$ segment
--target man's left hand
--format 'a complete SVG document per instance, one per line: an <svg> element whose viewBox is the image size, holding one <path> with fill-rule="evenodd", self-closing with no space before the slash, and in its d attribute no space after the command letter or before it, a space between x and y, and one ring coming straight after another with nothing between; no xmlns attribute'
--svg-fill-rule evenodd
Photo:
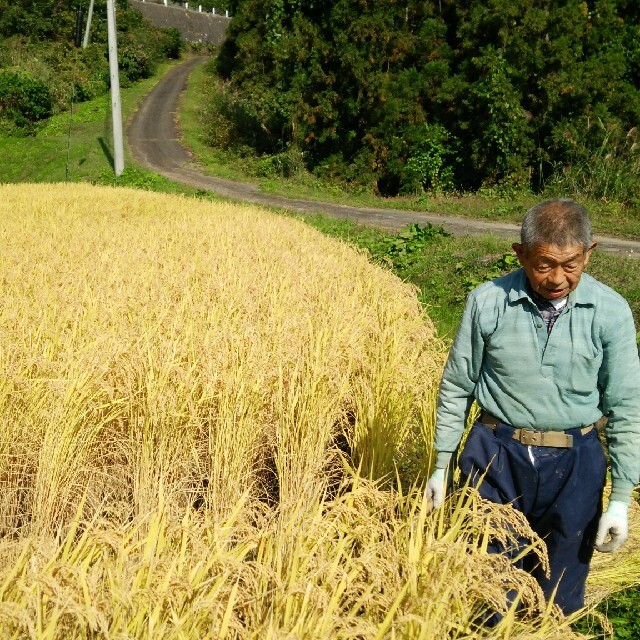
<svg viewBox="0 0 640 640"><path fill-rule="evenodd" d="M595 548L601 552L615 552L628 539L628 505L620 501L611 501L605 513L601 516L595 541ZM609 534L610 538L606 543L605 540Z"/></svg>

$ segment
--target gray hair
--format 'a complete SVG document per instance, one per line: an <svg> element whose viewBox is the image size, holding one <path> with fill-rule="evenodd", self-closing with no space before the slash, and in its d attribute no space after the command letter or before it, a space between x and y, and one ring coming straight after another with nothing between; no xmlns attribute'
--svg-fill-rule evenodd
<svg viewBox="0 0 640 640"><path fill-rule="evenodd" d="M523 220L521 230L521 244L529 251L534 245L547 244L563 247L579 245L586 251L592 245L592 230L586 209L575 201L567 198L556 198L543 201L528 210Z"/></svg>

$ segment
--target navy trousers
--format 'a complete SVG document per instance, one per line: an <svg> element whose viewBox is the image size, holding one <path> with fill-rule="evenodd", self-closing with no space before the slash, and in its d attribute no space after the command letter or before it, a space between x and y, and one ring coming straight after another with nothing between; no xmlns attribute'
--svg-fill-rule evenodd
<svg viewBox="0 0 640 640"><path fill-rule="evenodd" d="M521 561L520 566L531 573L538 581L548 598L556 588L555 601L567 615L583 607L586 580L593 551L593 543L602 509L602 492L605 482L606 460L595 429L584 435L577 429L567 431L573 438L573 448L528 447L513 439L513 427L502 423L494 430L477 421L472 428L459 459L462 481L477 487L482 497L498 504L510 504L523 513L532 528L546 543L550 564L550 577L546 577L532 556ZM494 546L493 551L504 553L504 549ZM508 552L515 557L517 550L512 549Z"/></svg>

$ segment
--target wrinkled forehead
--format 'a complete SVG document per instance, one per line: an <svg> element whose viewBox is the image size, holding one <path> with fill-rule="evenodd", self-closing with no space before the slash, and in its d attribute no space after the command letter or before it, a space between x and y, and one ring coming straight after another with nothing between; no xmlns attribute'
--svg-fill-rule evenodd
<svg viewBox="0 0 640 640"><path fill-rule="evenodd" d="M585 254L584 247L578 244L573 244L560 246L555 244L538 243L529 249L524 248L528 259L532 259L549 260L555 262L563 263L569 261L583 258Z"/></svg>

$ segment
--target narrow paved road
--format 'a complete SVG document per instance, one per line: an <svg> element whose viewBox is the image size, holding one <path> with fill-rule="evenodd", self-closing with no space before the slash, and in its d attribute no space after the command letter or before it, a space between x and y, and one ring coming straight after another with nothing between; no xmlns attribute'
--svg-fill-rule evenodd
<svg viewBox="0 0 640 640"><path fill-rule="evenodd" d="M179 141L179 126L177 115L179 99L186 86L189 75L196 65L204 62L205 58L194 58L172 69L155 87L144 100L128 128L128 140L134 159L147 168L176 182L213 192L234 199L264 205L311 213L322 213L341 218L346 218L362 224L396 231L412 223L441 225L449 232L455 235L492 234L514 240L518 238L519 226L514 224L482 221L466 218L392 209L357 207L282 197L261 192L257 186L204 175L198 168L195 160ZM640 242L601 236L596 236L600 250L633 258L640 258Z"/></svg>

